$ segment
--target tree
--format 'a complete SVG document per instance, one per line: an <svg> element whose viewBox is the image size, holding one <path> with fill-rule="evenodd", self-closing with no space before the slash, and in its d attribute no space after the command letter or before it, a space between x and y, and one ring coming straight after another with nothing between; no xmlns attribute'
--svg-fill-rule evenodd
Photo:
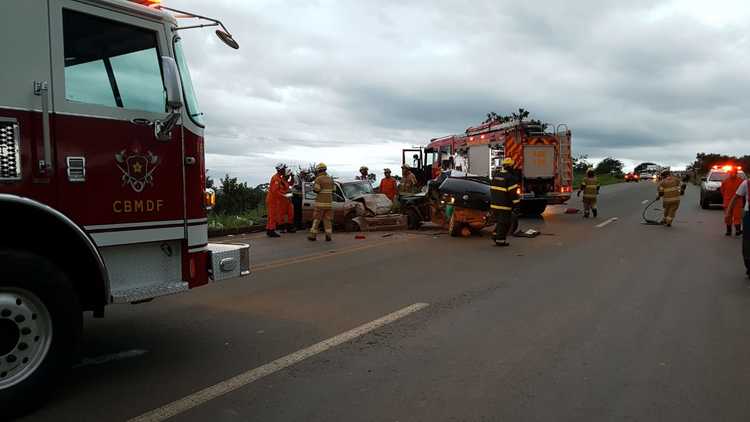
<svg viewBox="0 0 750 422"><path fill-rule="evenodd" d="M486 118L481 124L486 124L490 123L497 124L507 123L513 121L523 122L527 118L530 116L530 112L522 108L518 108L518 112L514 112L509 115L500 115L495 112L491 112L487 113ZM542 131L546 130L549 124L543 123L539 120L532 119L528 121L528 126L539 126Z"/></svg>
<svg viewBox="0 0 750 422"><path fill-rule="evenodd" d="M608 157L598 163L595 169L595 174L614 174L618 175L622 174L622 170L624 166L622 162L616 159Z"/></svg>
<svg viewBox="0 0 750 422"><path fill-rule="evenodd" d="M254 188L249 187L245 182L240 183L237 178L232 178L226 175L221 181L221 187L217 192L217 202L213 212L221 214L240 214L256 208L265 201L265 196L268 189L268 184L263 184L259 185Z"/></svg>
<svg viewBox="0 0 750 422"><path fill-rule="evenodd" d="M579 154L577 157L573 158L573 169L574 173L585 173L592 165L588 160L589 156L585 154Z"/></svg>

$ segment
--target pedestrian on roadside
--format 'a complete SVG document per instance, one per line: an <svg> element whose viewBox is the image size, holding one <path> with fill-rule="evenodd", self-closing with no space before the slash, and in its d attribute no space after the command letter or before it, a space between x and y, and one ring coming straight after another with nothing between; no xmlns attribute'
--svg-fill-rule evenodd
<svg viewBox="0 0 750 422"><path fill-rule="evenodd" d="M316 241L319 226L322 220L325 232L326 241L332 241L332 232L333 212L332 208L334 184L333 180L327 173L327 166L323 163L319 163L316 167L316 177L313 183L313 191L317 194L315 199L312 226L308 238L311 241Z"/></svg>
<svg viewBox="0 0 750 422"><path fill-rule="evenodd" d="M286 164L280 163L275 166L276 172L272 177L269 184L269 188L266 197L267 223L266 228L268 237L276 238L281 236L276 230L277 226L280 222L280 211L287 199L284 195L283 191L285 186L286 172Z"/></svg>
<svg viewBox="0 0 750 422"><path fill-rule="evenodd" d="M392 177L390 168L383 169L384 177L381 181L379 187L379 193L386 195L392 202L396 201L398 195L398 191L396 179Z"/></svg>
<svg viewBox="0 0 750 422"><path fill-rule="evenodd" d="M520 205L520 198L518 193L518 189L520 180L513 168L514 164L514 160L509 157L502 160L502 167L494 173L491 183L491 210L493 211L496 221L496 225L493 240L496 246L509 246L507 239L508 234L514 230L517 224L517 214L514 210Z"/></svg>
<svg viewBox="0 0 750 422"><path fill-rule="evenodd" d="M722 196L725 213L726 236L732 236L732 227L734 224L736 236L742 236L742 216L744 208L742 202L732 201L743 180L738 177L738 172L736 168L733 168L728 171L728 177L721 183L720 190ZM730 207L730 203L734 203L734 205Z"/></svg>
<svg viewBox="0 0 750 422"><path fill-rule="evenodd" d="M657 201L660 197L662 200L662 206L664 215L662 223L668 227L671 227L680 204L680 197L684 192L686 186L676 177L672 175L669 169L667 169L661 172L661 180L658 185L658 194Z"/></svg>
<svg viewBox="0 0 750 422"><path fill-rule="evenodd" d="M586 176L583 180L576 196L580 196L583 191L584 218L589 218L590 213L592 213L595 219L598 215L597 200L600 189L600 186L593 170L589 169L587 172Z"/></svg>
<svg viewBox="0 0 750 422"><path fill-rule="evenodd" d="M745 204L744 209L743 226L744 224L742 247L742 251L746 272L746 276L750 279L750 231L746 230L750 222L750 198L748 194L749 188L749 183L747 179L741 183L729 204L730 208L734 207L736 201L740 201Z"/></svg>
<svg viewBox="0 0 750 422"><path fill-rule="evenodd" d="M416 178L412 172L410 167L403 165L402 168L402 179L399 185L399 195L412 195L417 192L417 185L418 183Z"/></svg>

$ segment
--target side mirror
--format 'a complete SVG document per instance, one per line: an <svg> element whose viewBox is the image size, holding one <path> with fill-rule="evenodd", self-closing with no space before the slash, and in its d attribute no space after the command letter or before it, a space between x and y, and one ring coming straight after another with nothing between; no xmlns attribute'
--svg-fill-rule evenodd
<svg viewBox="0 0 750 422"><path fill-rule="evenodd" d="M707 177L701 177L701 179L699 179L703 182L706 182L707 181Z"/></svg>
<svg viewBox="0 0 750 422"><path fill-rule="evenodd" d="M154 130L156 139L163 141L168 141L171 137L171 131L177 124L181 115L179 111L183 107L182 94L182 86L178 68L175 60L170 57L162 56L161 61L164 79L164 84L166 91L166 104L170 114L162 121L158 120L154 122Z"/></svg>
<svg viewBox="0 0 750 422"><path fill-rule="evenodd" d="M166 91L166 102L170 111L182 109L183 104L182 97L182 89L178 66L173 58L164 56L161 59L164 78L164 84Z"/></svg>

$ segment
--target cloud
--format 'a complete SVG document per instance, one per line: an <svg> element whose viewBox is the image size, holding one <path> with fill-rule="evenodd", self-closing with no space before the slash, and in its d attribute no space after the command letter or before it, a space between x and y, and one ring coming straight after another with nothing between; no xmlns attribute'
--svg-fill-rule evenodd
<svg viewBox="0 0 750 422"><path fill-rule="evenodd" d="M475 2L411 0L374 2L354 1L223 1L169 0L174 7L222 19L240 43L240 50L226 49L210 31L195 29L182 33L206 123L207 165L215 176L227 172L253 184L267 181L276 162L301 163L324 161L340 174L353 174L362 163L374 168L399 166L402 147L424 144L431 138L461 131L479 122L488 111L508 113L522 106L536 117L554 124L565 121L574 132L574 153L600 157L611 156L631 162L652 161L676 166L690 162L698 151L745 154L750 123L744 114L750 106L748 67L750 7L735 0L717 0L708 5L701 1L607 0L513 2L488 0Z"/></svg>

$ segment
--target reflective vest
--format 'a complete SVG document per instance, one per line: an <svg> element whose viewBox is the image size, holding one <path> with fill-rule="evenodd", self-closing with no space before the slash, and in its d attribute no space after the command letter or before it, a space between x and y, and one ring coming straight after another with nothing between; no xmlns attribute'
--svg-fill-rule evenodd
<svg viewBox="0 0 750 422"><path fill-rule="evenodd" d="M399 186L399 192L403 194L411 194L416 193L417 189L417 181L415 175L410 173L403 178Z"/></svg>
<svg viewBox="0 0 750 422"><path fill-rule="evenodd" d="M518 192L519 186L518 179L513 173L505 171L500 171L493 176L491 183L491 209L498 211L512 211L513 207L517 206L520 202L520 198Z"/></svg>
<svg viewBox="0 0 750 422"><path fill-rule="evenodd" d="M583 191L583 199L596 199L598 194L599 187L598 180L594 177L590 178L586 177L582 182L581 187Z"/></svg>
<svg viewBox="0 0 750 422"><path fill-rule="evenodd" d="M332 204L334 184L333 179L325 173L322 173L314 179L313 190L317 195L315 201L315 207L321 209L328 209L332 208Z"/></svg>
<svg viewBox="0 0 750 422"><path fill-rule="evenodd" d="M669 176L661 181L658 186L658 190L660 195L663 199L664 204L680 203L681 187L681 183L679 179L673 176Z"/></svg>

